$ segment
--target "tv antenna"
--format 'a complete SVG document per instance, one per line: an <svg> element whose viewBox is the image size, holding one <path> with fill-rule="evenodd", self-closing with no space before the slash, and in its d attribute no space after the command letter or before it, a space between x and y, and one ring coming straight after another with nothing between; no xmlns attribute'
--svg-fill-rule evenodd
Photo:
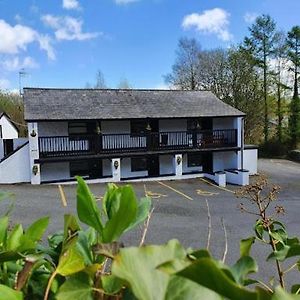
<svg viewBox="0 0 300 300"><path fill-rule="evenodd" d="M22 79L28 75L27 71L26 73L24 68L23 67L21 70L20 68L19 75L19 92L21 96L23 95L22 80Z"/></svg>

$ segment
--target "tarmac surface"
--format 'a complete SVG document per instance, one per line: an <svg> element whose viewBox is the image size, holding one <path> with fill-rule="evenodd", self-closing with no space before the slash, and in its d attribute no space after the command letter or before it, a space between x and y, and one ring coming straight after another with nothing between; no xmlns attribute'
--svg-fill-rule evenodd
<svg viewBox="0 0 300 300"><path fill-rule="evenodd" d="M208 212L206 198L208 203L211 219L211 227L210 250L215 257L221 259L227 246L226 263L233 264L239 257L239 240L254 235L253 228L255 221L255 216L240 212L238 207L241 202L248 203L235 197L234 191L240 187L229 185L224 189L213 185L208 181L199 178L176 181L161 181L131 183L134 187L138 197L145 196L145 191L152 197L154 209L148 230L145 242L157 244L165 243L170 239L177 238L185 247L202 248L207 247L208 225ZM11 214L11 223L22 223L25 228L36 219L49 214L51 220L47 234L63 229L63 215L67 213L76 214L76 185L63 186L67 201L67 207L63 206L58 187L57 185L48 185L34 186L26 184L18 185L0 185L0 191L8 191L13 193L15 198L15 207ZM277 205L283 205L287 214L279 219L285 223L290 236L300 235L300 164L285 160L273 159L259 159L259 172L267 175L272 183L281 185L281 191ZM260 268L259 275L266 280L275 275L275 263L266 263L265 259L270 251L267 245L254 244L252 252L252 256L259 262ZM142 234L142 228L138 228L122 237L122 241L127 245L138 245ZM106 184L90 184L91 191L100 199L104 195ZM0 213L3 212L8 203L7 200L0 202ZM255 180L257 176L252 176L251 181ZM228 238L226 243L225 234Z"/></svg>

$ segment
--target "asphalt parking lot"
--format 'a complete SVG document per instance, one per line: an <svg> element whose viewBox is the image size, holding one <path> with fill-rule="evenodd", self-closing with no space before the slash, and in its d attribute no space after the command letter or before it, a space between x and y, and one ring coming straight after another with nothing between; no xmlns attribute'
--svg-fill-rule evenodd
<svg viewBox="0 0 300 300"><path fill-rule="evenodd" d="M211 252L218 258L222 258L225 247L225 238L222 220L225 226L228 242L228 253L225 261L231 264L239 257L239 240L253 234L252 227L255 221L255 217L241 212L237 207L241 201L235 197L234 192L238 187L229 185L224 189L214 186L201 179L191 179L178 181L146 182L132 183L138 196L141 197L145 195L145 189L153 199L154 211L146 238L146 243L161 244L174 237L187 247L200 248L205 248L207 243L208 219L206 200L208 200L212 224L210 247ZM47 215L51 217L48 233L58 230L63 228L63 215L67 213L76 213L76 185L70 185L64 186L68 207L63 207L57 185L48 185L34 186L24 185L6 185L0 186L0 190L13 192L16 200L14 209L11 216L12 222L21 222L25 227L39 217ZM291 235L299 235L300 221L300 164L284 160L270 160L264 159L259 161L259 172L267 175L272 183L279 184L282 188L279 198L280 204L286 208L286 214L282 219L286 224ZM262 261L261 275L266 278L272 271L265 264L263 258L267 256L262 247L258 246L253 248L253 256ZM137 245L140 241L142 230L138 228L123 237L124 245ZM105 184L91 184L90 188L97 197L101 197L105 190ZM0 212L4 210L5 202L1 202L0 207Z"/></svg>

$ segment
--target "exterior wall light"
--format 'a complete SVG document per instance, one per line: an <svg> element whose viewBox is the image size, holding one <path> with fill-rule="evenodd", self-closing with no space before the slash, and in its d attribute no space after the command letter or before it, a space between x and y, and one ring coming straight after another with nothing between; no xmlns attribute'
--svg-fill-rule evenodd
<svg viewBox="0 0 300 300"><path fill-rule="evenodd" d="M151 131L152 129L149 122L148 121L146 128L147 131Z"/></svg>
<svg viewBox="0 0 300 300"><path fill-rule="evenodd" d="M35 175L37 175L38 171L38 166L36 165L35 164L32 168L32 173Z"/></svg>
<svg viewBox="0 0 300 300"><path fill-rule="evenodd" d="M181 157L179 156L177 156L177 164L180 165L182 161Z"/></svg>
<svg viewBox="0 0 300 300"><path fill-rule="evenodd" d="M33 128L30 134L31 137L35 137L37 135L34 129Z"/></svg>
<svg viewBox="0 0 300 300"><path fill-rule="evenodd" d="M117 161L118 160L114 161L114 168L117 170L119 166L119 162Z"/></svg>

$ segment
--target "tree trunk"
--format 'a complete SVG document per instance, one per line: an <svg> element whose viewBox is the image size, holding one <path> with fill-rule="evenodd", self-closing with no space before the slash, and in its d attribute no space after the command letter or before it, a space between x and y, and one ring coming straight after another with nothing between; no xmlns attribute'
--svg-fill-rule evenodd
<svg viewBox="0 0 300 300"><path fill-rule="evenodd" d="M281 144L282 140L282 121L283 119L281 105L281 92L280 83L281 82L277 83L277 95L278 99L277 103L278 115L278 140Z"/></svg>
<svg viewBox="0 0 300 300"><path fill-rule="evenodd" d="M268 112L267 93L267 57L265 53L264 52L264 57L263 76L264 94L264 135L265 143L268 142L269 138L269 125Z"/></svg>

